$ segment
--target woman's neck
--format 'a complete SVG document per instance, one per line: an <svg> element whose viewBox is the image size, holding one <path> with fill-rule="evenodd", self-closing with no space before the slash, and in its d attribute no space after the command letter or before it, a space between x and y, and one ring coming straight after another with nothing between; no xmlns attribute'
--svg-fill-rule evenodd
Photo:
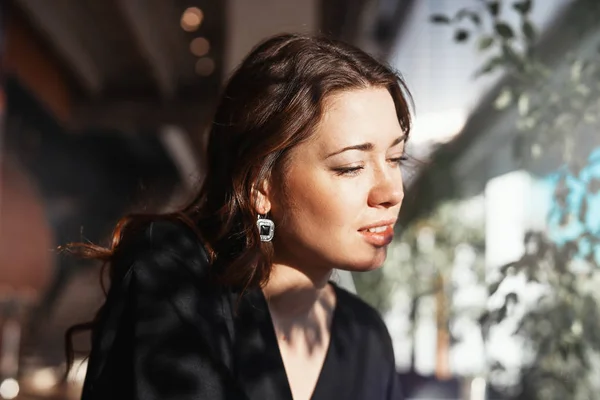
<svg viewBox="0 0 600 400"><path fill-rule="evenodd" d="M275 313L281 317L289 318L293 318L308 314L314 309L315 304L322 302L330 303L332 291L328 284L329 279L331 275L332 270L318 271L308 274L296 268L281 264L274 264L269 281L263 289L264 294L269 304L271 312Z"/></svg>

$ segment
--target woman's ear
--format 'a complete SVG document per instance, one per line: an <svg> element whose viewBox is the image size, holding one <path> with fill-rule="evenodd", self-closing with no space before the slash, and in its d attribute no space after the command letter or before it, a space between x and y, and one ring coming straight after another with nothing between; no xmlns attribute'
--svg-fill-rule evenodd
<svg viewBox="0 0 600 400"><path fill-rule="evenodd" d="M254 204L257 214L264 215L271 211L270 190L269 184L267 180L263 180L263 181L252 186L252 195L255 200L255 204Z"/></svg>

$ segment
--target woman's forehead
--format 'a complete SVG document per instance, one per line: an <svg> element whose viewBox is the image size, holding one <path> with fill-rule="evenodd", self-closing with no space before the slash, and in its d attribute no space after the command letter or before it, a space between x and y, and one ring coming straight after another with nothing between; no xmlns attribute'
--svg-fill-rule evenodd
<svg viewBox="0 0 600 400"><path fill-rule="evenodd" d="M348 145L354 145L357 140L367 140L371 142L381 140L388 143L389 136L399 136L402 132L393 100L387 89L376 87L345 91L337 93L325 100L323 114L315 132L314 139L322 145L330 144L337 146L342 142L353 142Z"/></svg>

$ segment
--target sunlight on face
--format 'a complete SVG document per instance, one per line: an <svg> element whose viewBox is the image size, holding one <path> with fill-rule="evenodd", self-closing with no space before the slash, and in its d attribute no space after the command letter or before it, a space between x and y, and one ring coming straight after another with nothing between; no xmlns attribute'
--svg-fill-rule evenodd
<svg viewBox="0 0 600 400"><path fill-rule="evenodd" d="M299 145L291 151L288 167L282 177L283 182L270 198L271 214L277 226L274 244L276 262L312 268L336 268L350 270L367 270L379 267L385 260L387 246L392 239L393 229L404 197L400 164L403 158L405 136L400 126L392 97L385 88L368 88L342 92L331 97L325 103L325 114L312 139Z"/></svg>

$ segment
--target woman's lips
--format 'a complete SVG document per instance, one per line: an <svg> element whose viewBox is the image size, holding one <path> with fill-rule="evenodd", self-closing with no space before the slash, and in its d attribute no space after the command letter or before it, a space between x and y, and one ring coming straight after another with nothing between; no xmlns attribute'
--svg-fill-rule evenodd
<svg viewBox="0 0 600 400"><path fill-rule="evenodd" d="M367 242L375 246L380 247L385 246L391 243L393 239L394 232L393 225L385 225L387 226L375 227L377 228L363 229L359 230L359 232Z"/></svg>

